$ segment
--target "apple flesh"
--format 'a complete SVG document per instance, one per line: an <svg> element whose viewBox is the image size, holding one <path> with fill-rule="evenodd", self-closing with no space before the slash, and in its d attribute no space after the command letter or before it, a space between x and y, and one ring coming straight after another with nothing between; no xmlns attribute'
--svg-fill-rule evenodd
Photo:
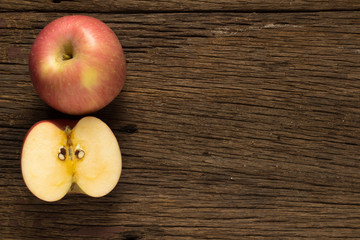
<svg viewBox="0 0 360 240"><path fill-rule="evenodd" d="M34 195L43 200L51 202L59 200L65 196L68 192L79 191L93 197L101 197L113 190L120 178L122 166L122 161L120 149L116 138L111 130L104 122L97 118L93 117L84 117L76 123L60 120L47 120L38 122L29 130L24 142L21 157L21 166L23 178L28 188Z"/></svg>
<svg viewBox="0 0 360 240"><path fill-rule="evenodd" d="M104 23L96 18L80 15L73 15L59 18L48 24L38 35L31 49L29 60L29 68L30 74L34 87L41 98L50 106L64 113L76 115L86 114L97 111L109 104L120 92L124 84L126 73L126 63L122 47L115 33Z"/></svg>

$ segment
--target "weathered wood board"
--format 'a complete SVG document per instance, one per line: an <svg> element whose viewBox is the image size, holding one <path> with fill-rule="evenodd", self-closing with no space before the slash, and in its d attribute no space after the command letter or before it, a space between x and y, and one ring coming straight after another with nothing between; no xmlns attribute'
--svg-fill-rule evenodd
<svg viewBox="0 0 360 240"><path fill-rule="evenodd" d="M92 6L79 1L65 1L45 4L41 1L13 1L1 0L0 8L0 239L7 239L289 239L306 238L310 239L355 238L360 237L360 175L359 171L360 119L360 19L359 4L355 1L315 1L291 1L294 6L279 7L283 1L194 1L183 1L182 5L174 1L127 1L94 1ZM58 17L72 13L94 16L108 24L121 40L127 60L127 81L121 94L108 106L94 115L107 122L117 136L123 155L123 174L117 187L108 196L98 199L80 195L71 195L56 203L45 203L35 198L27 189L22 179L20 167L20 155L23 138L31 125L40 120L54 118L79 118L58 113L40 100L31 84L27 60L29 51L36 36L46 24Z"/></svg>

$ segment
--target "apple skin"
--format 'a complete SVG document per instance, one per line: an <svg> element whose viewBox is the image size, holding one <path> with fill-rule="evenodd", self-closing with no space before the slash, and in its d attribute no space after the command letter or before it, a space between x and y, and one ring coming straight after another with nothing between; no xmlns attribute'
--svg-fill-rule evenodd
<svg viewBox="0 0 360 240"><path fill-rule="evenodd" d="M79 120L61 119L54 119L50 120L43 120L39 121L32 125L30 129L27 132L24 139L22 147L23 147L26 139L29 134L36 126L45 122L48 122L56 126L60 129L65 129L66 126L68 126L71 128L72 128L76 125Z"/></svg>
<svg viewBox="0 0 360 240"><path fill-rule="evenodd" d="M122 47L115 33L103 22L93 17L81 15L62 16L48 24L38 35L31 49L29 59L29 69L32 82L39 96L49 105L55 109L66 114L79 115L91 113L99 110L109 104L120 92L124 84L126 76L126 62Z"/></svg>

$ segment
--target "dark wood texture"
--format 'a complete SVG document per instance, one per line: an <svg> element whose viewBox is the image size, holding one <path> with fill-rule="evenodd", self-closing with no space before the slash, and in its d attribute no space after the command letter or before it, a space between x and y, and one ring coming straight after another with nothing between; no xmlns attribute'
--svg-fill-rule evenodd
<svg viewBox="0 0 360 240"><path fill-rule="evenodd" d="M237 1L154 1L94 1L93 5L78 1L63 1L59 3L37 1L1 0L0 8L0 239L7 239L295 239L319 239L360 238L360 40L360 14L358 1ZM52 118L79 118L64 115L53 110L40 100L33 88L29 77L27 59L30 48L36 36L45 25L55 18L72 13L84 13L101 19L113 29L123 45L127 60L127 81L121 94L108 106L94 115L107 122L117 136L123 155L123 174L117 187L108 196L98 199L80 195L71 195L56 203L45 203L34 197L27 189L22 179L20 167L20 154L23 139L28 129L37 121Z"/></svg>
<svg viewBox="0 0 360 240"><path fill-rule="evenodd" d="M83 0L31 0L1 0L0 5L0 12L23 10L21 11L54 12L105 12L109 13L122 12L126 13L139 12L192 12L196 11L211 12L217 11L244 12L252 11L263 12L296 11L326 11L331 10L333 11L356 10L360 9L360 2L357 0L334 0L330 1L326 0L273 0L269 1L261 0L201 0L182 0L184 1L170 0L155 1L147 0L112 0L108 1L98 0L93 0L89 1Z"/></svg>

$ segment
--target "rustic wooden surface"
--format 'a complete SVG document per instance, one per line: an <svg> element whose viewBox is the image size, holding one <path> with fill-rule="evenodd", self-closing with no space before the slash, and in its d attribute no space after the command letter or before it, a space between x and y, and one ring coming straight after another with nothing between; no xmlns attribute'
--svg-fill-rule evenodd
<svg viewBox="0 0 360 240"><path fill-rule="evenodd" d="M0 0L0 239L297 239L327 239L346 238L355 239L360 237L360 10L360 1L255 0L251 1L92 1L38 1ZM111 104L94 115L107 122L117 136L123 155L123 174L115 190L105 197L97 199L81 195L71 195L56 203L45 203L34 197L27 189L22 179L20 167L20 155L23 138L30 127L39 120L54 118L79 118L61 114L44 104L36 94L29 77L27 58L33 41L44 26L55 18L71 14L85 14L99 18L112 28L122 43L127 59L127 80L123 91Z"/></svg>

